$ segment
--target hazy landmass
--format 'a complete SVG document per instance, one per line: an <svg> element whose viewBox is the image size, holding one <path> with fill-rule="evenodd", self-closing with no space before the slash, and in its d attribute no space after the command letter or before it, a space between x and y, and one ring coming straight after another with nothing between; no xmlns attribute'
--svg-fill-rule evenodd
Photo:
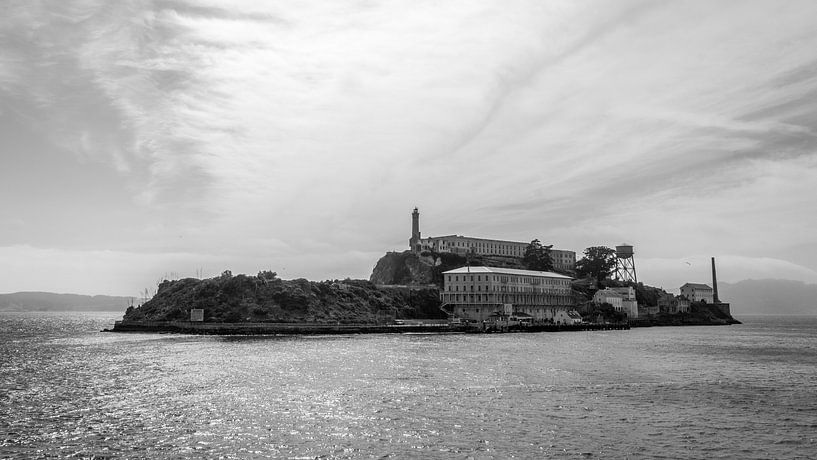
<svg viewBox="0 0 817 460"><path fill-rule="evenodd" d="M133 298L129 297L98 295L93 296L73 294L61 294L45 292L19 292L8 294L0 294L0 311L124 311L131 303Z"/></svg>
<svg viewBox="0 0 817 460"><path fill-rule="evenodd" d="M764 279L760 280L745 280L735 283L718 282L719 296L722 301L731 303L731 314L738 316L745 314L803 315L817 315L817 284L807 284L799 281L772 279Z"/></svg>

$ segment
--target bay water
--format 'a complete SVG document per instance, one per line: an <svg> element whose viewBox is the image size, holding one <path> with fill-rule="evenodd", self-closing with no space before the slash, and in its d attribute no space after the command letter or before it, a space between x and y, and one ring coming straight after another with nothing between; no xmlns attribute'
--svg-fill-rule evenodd
<svg viewBox="0 0 817 460"><path fill-rule="evenodd" d="M281 337L103 333L122 313L1 313L0 318L0 458L518 458L817 458L817 317L738 317L745 324L729 326L636 328L628 331L496 334L301 336Z"/></svg>

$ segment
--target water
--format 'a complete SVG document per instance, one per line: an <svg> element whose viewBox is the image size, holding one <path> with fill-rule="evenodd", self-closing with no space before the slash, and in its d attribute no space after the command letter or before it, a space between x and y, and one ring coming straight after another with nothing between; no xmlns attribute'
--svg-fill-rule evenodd
<svg viewBox="0 0 817 460"><path fill-rule="evenodd" d="M0 458L63 457L134 458L222 457L321 458L545 458L814 458L817 444L817 318L743 317L744 326L651 328L616 331L491 335L384 335L266 338L99 333L122 314L108 313L0 313Z"/></svg>

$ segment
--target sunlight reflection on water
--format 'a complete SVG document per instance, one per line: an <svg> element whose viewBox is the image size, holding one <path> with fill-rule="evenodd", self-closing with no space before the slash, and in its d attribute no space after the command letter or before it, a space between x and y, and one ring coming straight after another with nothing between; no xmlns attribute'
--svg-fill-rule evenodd
<svg viewBox="0 0 817 460"><path fill-rule="evenodd" d="M98 333L116 319L110 314L1 313L3 340L0 344L0 453L2 457L80 456L163 457L198 456L302 458L327 457L504 457L580 456L666 458L756 457L795 458L815 451L817 353L813 347L817 322L791 324L764 317L741 326L632 329L628 331L487 335L383 335L316 337L231 337Z"/></svg>

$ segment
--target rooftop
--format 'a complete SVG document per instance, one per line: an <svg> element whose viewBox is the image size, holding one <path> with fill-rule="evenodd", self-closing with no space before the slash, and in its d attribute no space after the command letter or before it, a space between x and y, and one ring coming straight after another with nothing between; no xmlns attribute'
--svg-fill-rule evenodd
<svg viewBox="0 0 817 460"><path fill-rule="evenodd" d="M712 287L709 286L705 284L697 283L686 283L680 288L682 289L687 286L696 289L701 289L712 290Z"/></svg>
<svg viewBox="0 0 817 460"><path fill-rule="evenodd" d="M490 241L490 242L505 243L519 245L526 245L530 243L523 242L506 240L489 238L464 236L462 235L450 234L452 235L447 235L430 237L424 238L430 240L436 239L455 238L459 238L471 240Z"/></svg>
<svg viewBox="0 0 817 460"><path fill-rule="evenodd" d="M596 295L602 295L606 297L613 297L622 298L622 299L626 298L624 294L608 288L605 289L597 291Z"/></svg>
<svg viewBox="0 0 817 460"><path fill-rule="evenodd" d="M471 267L466 266L444 272L443 274L465 274L469 273L474 274L490 273L495 274L501 274L527 276L566 279L572 279L571 277L552 272L526 270L498 267L473 266Z"/></svg>

